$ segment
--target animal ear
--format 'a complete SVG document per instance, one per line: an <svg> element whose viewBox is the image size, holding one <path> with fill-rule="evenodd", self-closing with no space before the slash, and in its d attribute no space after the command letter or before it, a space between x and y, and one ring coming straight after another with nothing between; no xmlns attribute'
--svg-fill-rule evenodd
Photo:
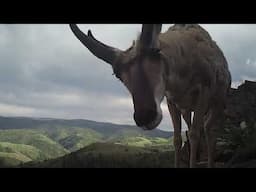
<svg viewBox="0 0 256 192"><path fill-rule="evenodd" d="M143 24L142 28L142 32L140 38L140 45L141 49L145 50L150 49L159 49L158 40L158 36L160 33L162 28L162 24Z"/></svg>

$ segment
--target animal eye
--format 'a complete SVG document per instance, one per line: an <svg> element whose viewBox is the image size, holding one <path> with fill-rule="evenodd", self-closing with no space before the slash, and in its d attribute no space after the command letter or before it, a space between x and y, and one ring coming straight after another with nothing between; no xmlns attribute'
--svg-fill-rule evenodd
<svg viewBox="0 0 256 192"><path fill-rule="evenodd" d="M122 81L121 74L123 69L124 68L120 66L122 65L117 65L113 67L113 75L114 75L121 81Z"/></svg>
<svg viewBox="0 0 256 192"><path fill-rule="evenodd" d="M121 75L119 73L114 75L120 80L122 80L121 77Z"/></svg>
<svg viewBox="0 0 256 192"><path fill-rule="evenodd" d="M120 72L118 71L114 71L112 75L115 75L117 79L118 78L121 82L122 81Z"/></svg>

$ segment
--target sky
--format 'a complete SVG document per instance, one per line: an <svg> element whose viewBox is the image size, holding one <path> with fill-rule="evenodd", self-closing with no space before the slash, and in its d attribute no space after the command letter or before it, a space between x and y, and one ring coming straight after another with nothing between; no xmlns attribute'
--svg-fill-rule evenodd
<svg viewBox="0 0 256 192"><path fill-rule="evenodd" d="M91 54L72 33L68 25L62 24L0 24L0 115L8 116L48 117L55 118L78 119L88 119L96 121L135 125L133 118L133 107L132 100L129 93L123 85L112 74L112 67ZM224 53L228 62L232 77L232 86L235 87L240 84L246 79L251 80L256 80L256 25L252 24L248 25L242 24L219 24L200 25L206 29L217 43ZM89 29L91 29L95 37L99 40L109 45L124 50L128 48L137 37L141 29L141 25L136 24L79 24L80 28L85 32ZM165 101L162 103L163 119L158 128L165 130L172 130L172 125ZM172 24L164 24L162 32L166 31Z"/></svg>

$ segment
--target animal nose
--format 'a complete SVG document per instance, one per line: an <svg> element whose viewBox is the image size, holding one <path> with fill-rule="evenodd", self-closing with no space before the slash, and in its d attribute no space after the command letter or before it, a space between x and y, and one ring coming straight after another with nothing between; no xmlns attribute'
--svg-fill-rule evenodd
<svg viewBox="0 0 256 192"><path fill-rule="evenodd" d="M154 110L141 110L139 111L135 111L134 115L134 119L137 126L141 127L147 125L153 121L157 115L157 112Z"/></svg>

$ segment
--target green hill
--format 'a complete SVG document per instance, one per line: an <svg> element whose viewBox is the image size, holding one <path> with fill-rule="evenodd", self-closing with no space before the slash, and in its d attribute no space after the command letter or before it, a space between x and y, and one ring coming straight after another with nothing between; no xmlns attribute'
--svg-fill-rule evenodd
<svg viewBox="0 0 256 192"><path fill-rule="evenodd" d="M100 132L99 134L98 132L88 128L72 127L56 127L58 128L50 129L44 129L44 133L50 138L60 144L61 146L70 151L74 151L82 148L92 143L98 142L103 140L103 136Z"/></svg>
<svg viewBox="0 0 256 192"><path fill-rule="evenodd" d="M86 147L75 152L73 152L65 156L50 160L38 163L39 162L34 162L26 163L20 167L25 167L34 168L32 167L41 168L166 168L173 167L173 162L174 152L170 150L169 151L155 150L150 148L130 146L126 146L118 144L110 143L95 143Z"/></svg>
<svg viewBox="0 0 256 192"><path fill-rule="evenodd" d="M155 137L144 136L133 131L126 135L124 130L121 134L116 134L110 137L108 137L89 128L71 127L65 127L63 128L59 127L54 129L49 128L39 129L20 129L0 130L0 167L7 167L16 166L22 163L33 161L37 162L57 158L86 147L94 143L102 142L107 143L120 144L125 147L130 148L133 150L145 151L146 150L141 148L161 149L165 149L169 150L172 149L172 144L170 139ZM109 144L105 145L109 147Z"/></svg>
<svg viewBox="0 0 256 192"><path fill-rule="evenodd" d="M51 139L41 131L37 130L32 130L26 129L24 130L21 129L17 130L0 130L0 166L9 166L16 165L22 162L37 161L55 158L66 154L70 152L58 143Z"/></svg>
<svg viewBox="0 0 256 192"><path fill-rule="evenodd" d="M46 159L44 153L35 147L28 145L20 144L16 144L5 142L0 142L0 167L14 166L24 162L29 162L29 161Z"/></svg>
<svg viewBox="0 0 256 192"><path fill-rule="evenodd" d="M170 138L173 132L167 132L159 130L149 131L143 131L142 129L135 126L123 125L119 125L108 123L104 123L86 120L43 119L16 117L0 117L0 166L5 167L16 166L20 164L33 161L38 162L58 158L81 149L82 150L88 146L95 143L113 143L120 144L125 147L140 150L151 147L157 150L157 148L168 149L166 150L172 149L172 145L170 142Z"/></svg>
<svg viewBox="0 0 256 192"><path fill-rule="evenodd" d="M28 158L30 160L39 160L45 157L44 153L37 148L33 146L29 145L21 144L16 144L5 142L0 142L0 150L1 152L10 153L18 153L22 154Z"/></svg>
<svg viewBox="0 0 256 192"><path fill-rule="evenodd" d="M58 166L64 164L65 167L70 166L85 167L96 166L113 166L113 163L117 163L116 166L123 167L121 166L159 166L159 159L154 160L151 156L153 154L154 158L160 158L159 155L167 156L167 155L172 149L172 144L169 139L154 137L133 136L134 134L126 135L118 135L115 137L107 138L96 132L90 129L86 129L71 127L73 128L58 128L53 130L49 129L35 130L36 129L0 130L0 167L8 167L17 166L24 163L33 162L32 165L41 166L40 162L53 163L57 162ZM142 164L143 158L147 158L146 163ZM134 159L130 162L125 162L130 159ZM104 160L100 163L102 157ZM156 162L153 165L151 161ZM96 164L92 164L93 161Z"/></svg>

